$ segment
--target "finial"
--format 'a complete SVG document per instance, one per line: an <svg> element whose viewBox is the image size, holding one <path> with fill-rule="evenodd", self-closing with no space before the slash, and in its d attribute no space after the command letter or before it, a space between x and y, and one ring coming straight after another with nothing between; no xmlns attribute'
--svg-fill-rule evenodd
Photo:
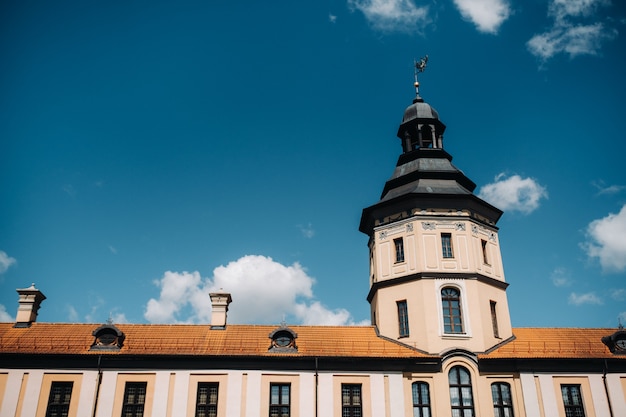
<svg viewBox="0 0 626 417"><path fill-rule="evenodd" d="M621 322L621 317L618 317L618 328L621 332L624 328Z"/></svg>
<svg viewBox="0 0 626 417"><path fill-rule="evenodd" d="M415 80L414 84L416 92L416 97L420 98L419 97L419 87L418 74L425 71L427 65L428 59L428 55L427 55L423 57L418 60L420 61L414 60L414 69L415 67L414 74Z"/></svg>

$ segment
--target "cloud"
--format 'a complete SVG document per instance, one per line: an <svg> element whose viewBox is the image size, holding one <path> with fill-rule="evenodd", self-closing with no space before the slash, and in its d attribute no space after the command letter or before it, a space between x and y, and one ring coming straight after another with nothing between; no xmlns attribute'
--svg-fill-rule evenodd
<svg viewBox="0 0 626 417"><path fill-rule="evenodd" d="M388 32L396 31L403 32L420 32L423 27L430 23L430 19L428 16L429 7L425 6L418 7L412 0L348 0L348 5L352 10L356 9L362 12L370 24L377 30Z"/></svg>
<svg viewBox="0 0 626 417"><path fill-rule="evenodd" d="M589 293L581 294L579 295L575 293L571 293L569 297L569 303L574 305L579 306L584 304L599 305L603 304L603 300L592 292Z"/></svg>
<svg viewBox="0 0 626 417"><path fill-rule="evenodd" d="M503 172L495 177L494 182L483 186L480 190L478 196L504 211L518 211L524 214L529 214L538 208L541 199L549 197L546 189L531 178L523 178L516 174L507 178Z"/></svg>
<svg viewBox="0 0 626 417"><path fill-rule="evenodd" d="M267 257L255 255L249 255L214 269L212 278L202 278L199 272L167 272L155 284L162 289L158 299L150 299L147 304L144 316L151 323L209 323L211 316L210 292L221 290L231 293L233 300L228 313L228 323L280 323L283 319L305 324L332 325L347 325L355 324L349 312L343 309L331 310L315 299L312 288L315 282L298 262L287 267Z"/></svg>
<svg viewBox="0 0 626 417"><path fill-rule="evenodd" d="M0 274L1 274L7 271L9 267L17 263L16 259L11 257L5 252L0 250Z"/></svg>
<svg viewBox="0 0 626 417"><path fill-rule="evenodd" d="M617 31L613 28L608 27L605 23L598 21L594 14L599 7L611 5L609 0L552 0L548 8L548 16L553 18L554 22L552 27L545 32L533 36L527 43L527 47L530 52L544 61L559 53L566 53L572 58L581 55L597 55L604 41L611 40L617 36Z"/></svg>
<svg viewBox="0 0 626 417"><path fill-rule="evenodd" d="M332 23L336 23L337 17L338 16L329 13L329 22Z"/></svg>
<svg viewBox="0 0 626 417"><path fill-rule="evenodd" d="M5 306L1 304L0 305L0 322L12 322L15 320L14 319L6 310Z"/></svg>
<svg viewBox="0 0 626 417"><path fill-rule="evenodd" d="M626 190L626 185L614 185L606 186L603 181L595 181L591 183L598 191L597 195L612 195L617 194L625 190Z"/></svg>
<svg viewBox="0 0 626 417"><path fill-rule="evenodd" d="M568 270L566 268L558 267L552 272L551 277L552 284L556 287L562 287L569 286L571 283L570 275Z"/></svg>
<svg viewBox="0 0 626 417"><path fill-rule="evenodd" d="M621 301L626 300L626 289L612 289L610 293L611 298L617 301Z"/></svg>
<svg viewBox="0 0 626 417"><path fill-rule="evenodd" d="M510 17L511 11L510 6L508 2L504 0L454 0L454 3L464 19L470 21L476 25L477 29L481 32L495 34L498 30L501 24Z"/></svg>
<svg viewBox="0 0 626 417"><path fill-rule="evenodd" d="M598 258L603 271L606 272L623 272L626 268L626 235L626 205L624 205L618 214L611 213L603 218L592 221L587 227L586 231L587 241L581 244L582 247L590 258Z"/></svg>
<svg viewBox="0 0 626 417"><path fill-rule="evenodd" d="M302 234L305 238L310 238L314 237L315 233L315 231L313 228L311 223L310 222L307 226L299 225L297 226L300 230Z"/></svg>
<svg viewBox="0 0 626 417"><path fill-rule="evenodd" d="M117 254L118 253L117 248L113 247L115 246L109 245L108 247L109 251L113 254Z"/></svg>

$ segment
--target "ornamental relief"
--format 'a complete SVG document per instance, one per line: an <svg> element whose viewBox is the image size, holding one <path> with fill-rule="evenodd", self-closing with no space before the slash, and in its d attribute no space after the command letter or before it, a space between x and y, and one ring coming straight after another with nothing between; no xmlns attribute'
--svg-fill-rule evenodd
<svg viewBox="0 0 626 417"><path fill-rule="evenodd" d="M471 230L473 235L475 236L480 234L488 238L488 240L493 242L497 242L497 234L493 231L484 227L473 224L472 223Z"/></svg>
<svg viewBox="0 0 626 417"><path fill-rule="evenodd" d="M379 238L380 240L384 240L391 236L401 233L406 232L412 232L413 230L413 224L411 223L407 223L409 224L395 226L385 230L379 232Z"/></svg>
<svg viewBox="0 0 626 417"><path fill-rule="evenodd" d="M465 222L443 222L425 221L421 222L423 230L449 229L453 229L457 231L466 231L466 226Z"/></svg>

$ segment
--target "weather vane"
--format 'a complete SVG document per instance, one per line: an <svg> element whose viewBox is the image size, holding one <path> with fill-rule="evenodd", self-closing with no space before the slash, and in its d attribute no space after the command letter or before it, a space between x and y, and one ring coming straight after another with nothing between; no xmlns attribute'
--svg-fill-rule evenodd
<svg viewBox="0 0 626 417"><path fill-rule="evenodd" d="M427 55L419 59L419 61L414 59L414 74L415 80L414 84L416 91L416 96L419 97L419 87L418 74L424 72L426 68L428 60L428 55Z"/></svg>

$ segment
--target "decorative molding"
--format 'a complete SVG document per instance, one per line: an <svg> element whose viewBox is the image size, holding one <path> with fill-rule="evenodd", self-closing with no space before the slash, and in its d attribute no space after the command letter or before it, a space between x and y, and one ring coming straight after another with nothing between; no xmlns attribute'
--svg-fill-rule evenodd
<svg viewBox="0 0 626 417"><path fill-rule="evenodd" d="M423 230L435 230L437 226L435 222L424 222L423 220L422 225Z"/></svg>
<svg viewBox="0 0 626 417"><path fill-rule="evenodd" d="M413 223L408 223L406 226L406 231L408 232L412 232L413 230Z"/></svg>
<svg viewBox="0 0 626 417"><path fill-rule="evenodd" d="M466 229L465 223L461 222L457 222L456 224L455 222L455 227L457 231L465 231Z"/></svg>

